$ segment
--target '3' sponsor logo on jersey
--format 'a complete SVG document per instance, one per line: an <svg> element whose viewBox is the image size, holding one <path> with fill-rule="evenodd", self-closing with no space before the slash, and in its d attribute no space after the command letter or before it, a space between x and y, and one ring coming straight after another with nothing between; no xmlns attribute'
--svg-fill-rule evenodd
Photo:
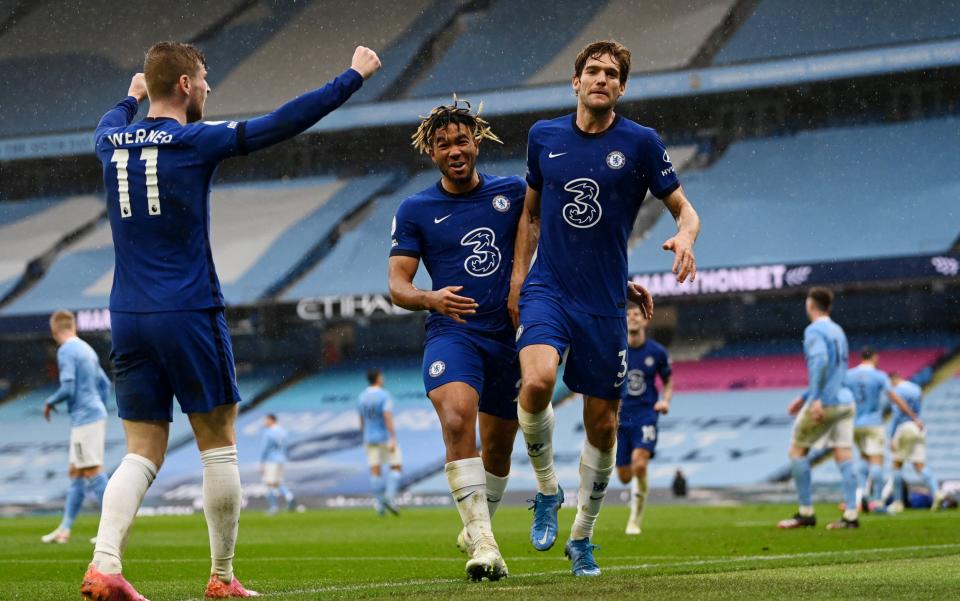
<svg viewBox="0 0 960 601"><path fill-rule="evenodd" d="M599 186L595 180L588 178L580 178L569 181L563 189L575 195L572 201L563 206L562 211L564 220L573 227L583 229L592 227L600 221L602 214L602 208L599 202Z"/></svg>
<svg viewBox="0 0 960 601"><path fill-rule="evenodd" d="M497 271L501 263L501 253L495 242L495 233L490 228L481 227L468 232L461 240L461 246L472 246L473 253L464 260L464 267L467 273L476 277L483 277L491 275Z"/></svg>

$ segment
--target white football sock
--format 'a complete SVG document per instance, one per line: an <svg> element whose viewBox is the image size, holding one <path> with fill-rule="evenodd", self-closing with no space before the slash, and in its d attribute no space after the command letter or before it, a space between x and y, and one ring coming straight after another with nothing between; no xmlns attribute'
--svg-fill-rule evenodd
<svg viewBox="0 0 960 601"><path fill-rule="evenodd" d="M558 491L558 483L553 461L552 442L555 420L552 404L547 405L546 409L538 413L534 414L528 412L518 405L518 419L527 447L527 452L536 474L538 491L546 495L555 495Z"/></svg>
<svg viewBox="0 0 960 601"><path fill-rule="evenodd" d="M233 578L232 563L237 536L242 499L236 446L228 446L200 452L203 469L203 505L205 518L208 526L212 564L211 570L222 582L229 584Z"/></svg>
<svg viewBox="0 0 960 601"><path fill-rule="evenodd" d="M489 516L491 520L498 509L508 482L509 476L500 477L486 471L486 496Z"/></svg>
<svg viewBox="0 0 960 601"><path fill-rule="evenodd" d="M101 516L93 559L93 563L99 572L106 574L115 574L122 572L122 558L132 524L146 492L156 476L158 469L151 460L135 454L130 453L125 456L107 484L103 499Z"/></svg>
<svg viewBox="0 0 960 601"><path fill-rule="evenodd" d="M486 474L480 457L476 457L449 462L445 466L445 471L453 498L470 540L475 544L482 541L495 544L490 522L486 492Z"/></svg>
<svg viewBox="0 0 960 601"><path fill-rule="evenodd" d="M642 523L645 506L645 502L648 491L648 483L646 474L642 479L635 475L631 482L631 495L630 522L635 522L638 526Z"/></svg>
<svg viewBox="0 0 960 601"><path fill-rule="evenodd" d="M592 446L589 442L585 440L580 462L580 486L578 492L578 507L570 538L576 540L592 537L595 523L600 511L611 475L613 471L616 445L611 449L602 451Z"/></svg>

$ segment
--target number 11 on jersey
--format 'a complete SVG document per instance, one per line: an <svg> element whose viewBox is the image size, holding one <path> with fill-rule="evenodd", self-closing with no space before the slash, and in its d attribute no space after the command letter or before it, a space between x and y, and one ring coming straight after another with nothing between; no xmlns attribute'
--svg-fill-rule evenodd
<svg viewBox="0 0 960 601"><path fill-rule="evenodd" d="M154 216L161 214L157 173L158 147L143 147L140 151L140 160L145 163L146 194L148 214ZM128 176L129 149L115 149L110 161L117 164L117 174L118 192L121 218L125 219L132 216L132 210L130 200Z"/></svg>

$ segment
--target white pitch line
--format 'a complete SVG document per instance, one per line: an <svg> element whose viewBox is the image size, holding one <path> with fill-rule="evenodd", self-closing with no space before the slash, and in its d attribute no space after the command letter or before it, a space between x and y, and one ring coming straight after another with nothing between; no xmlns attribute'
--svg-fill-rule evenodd
<svg viewBox="0 0 960 601"><path fill-rule="evenodd" d="M601 568L605 571L645 570L657 568L678 568L739 563L754 561L771 561L801 558L845 556L867 553L885 553L901 551L914 551L960 549L960 543L954 544L925 545L855 549L836 551L810 552L790 554L741 556L670 563L650 563L612 566ZM396 588L410 586L463 583L465 579L429 579L332 586L261 593L262 597L272 597L286 595L331 593ZM510 580L568 574L568 569L529 573L516 574L509 576ZM183 601L202 601L196 598L190 598Z"/></svg>

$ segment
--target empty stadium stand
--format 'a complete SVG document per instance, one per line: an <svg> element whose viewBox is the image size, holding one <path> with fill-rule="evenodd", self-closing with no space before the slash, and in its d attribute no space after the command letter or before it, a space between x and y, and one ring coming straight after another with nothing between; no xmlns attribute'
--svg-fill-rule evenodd
<svg viewBox="0 0 960 601"><path fill-rule="evenodd" d="M384 4L358 18L356 5L350 3L316 2L310 3L287 23L285 27L228 74L219 84L208 106L210 114L240 116L267 112L299 94L318 87L348 68L355 46L362 44L375 49L381 58L384 67L354 95L352 102L372 101L389 92L421 48L433 36L453 17L464 3L460 0L452 2L440 0L414 0Z"/></svg>
<svg viewBox="0 0 960 601"><path fill-rule="evenodd" d="M211 241L214 256L227 302L233 304L254 303L286 279L295 277L322 247L342 220L356 210L393 177L388 173L345 180L329 177L288 182L215 188L211 202L212 221ZM114 256L109 224L104 221L91 233L62 253L37 284L1 311L2 315L43 314L62 307L74 309L102 308L107 306L112 285Z"/></svg>
<svg viewBox="0 0 960 601"><path fill-rule="evenodd" d="M531 85L567 82L572 77L574 59L579 51L588 44L597 40L615 39L631 50L632 58L631 73L685 68L697 54L708 37L719 27L737 0L694 0L681 3L644 0L615 0L596 11L577 36L524 83ZM630 23L631 27L624 27L624 23Z"/></svg>
<svg viewBox="0 0 960 601"><path fill-rule="evenodd" d="M893 124L846 127L808 131L788 136L734 142L713 166L681 178L687 195L697 208L705 226L697 244L698 268L731 267L763 264L820 262L929 254L947 251L957 239L957 222L960 215L960 174L951 166L960 149L960 139L954 134L960 127L960 119L944 118ZM661 217L645 240L633 248L628 258L631 272L665 271L660 243L677 232L672 219ZM909 222L908 234L902 226Z"/></svg>
<svg viewBox="0 0 960 601"><path fill-rule="evenodd" d="M714 63L721 64L761 60L840 50L960 36L960 17L955 3L948 0L918 0L911 2L876 2L869 0L848 0L844 2L834 2L830 0L810 0L800 3L789 0L760 0L753 13L731 37L714 57Z"/></svg>
<svg viewBox="0 0 960 601"><path fill-rule="evenodd" d="M10 293L24 275L30 262L49 252L69 234L78 228L97 219L103 213L103 201L90 195L61 200L41 200L0 203L0 300Z"/></svg>

